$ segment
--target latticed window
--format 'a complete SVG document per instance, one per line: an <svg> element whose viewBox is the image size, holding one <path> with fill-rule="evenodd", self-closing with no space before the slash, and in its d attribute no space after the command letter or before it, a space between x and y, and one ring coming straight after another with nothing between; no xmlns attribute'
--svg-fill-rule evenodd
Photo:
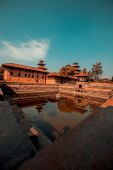
<svg viewBox="0 0 113 170"><path fill-rule="evenodd" d="M10 72L10 75L13 75L13 72Z"/></svg>
<svg viewBox="0 0 113 170"><path fill-rule="evenodd" d="M18 73L19 78L21 75L21 73Z"/></svg>

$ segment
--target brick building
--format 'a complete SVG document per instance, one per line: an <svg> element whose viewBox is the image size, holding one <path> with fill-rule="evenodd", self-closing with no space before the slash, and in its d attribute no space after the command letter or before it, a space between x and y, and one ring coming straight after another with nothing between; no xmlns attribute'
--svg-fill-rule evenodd
<svg viewBox="0 0 113 170"><path fill-rule="evenodd" d="M39 64L38 63L39 67L32 67L24 65L17 64L13 63L9 63L3 64L2 65L4 68L4 75L3 79L7 82L16 82L31 83L37 83L46 84L46 78L48 73L47 68L41 68L41 65L42 59Z"/></svg>
<svg viewBox="0 0 113 170"><path fill-rule="evenodd" d="M18 64L14 63L10 63L2 64L2 66L4 69L4 71L3 78L5 82L12 82L27 83L31 83L48 84L54 84L71 83L76 83L78 81L88 81L88 73L85 73L79 69L78 63L75 62L73 65L73 66L75 69L76 75L72 77L73 76L62 76L58 73L55 72L51 73L50 73L46 70L49 70L46 68L43 60L39 60L41 61L37 64L38 66L39 67L34 67L23 65Z"/></svg>

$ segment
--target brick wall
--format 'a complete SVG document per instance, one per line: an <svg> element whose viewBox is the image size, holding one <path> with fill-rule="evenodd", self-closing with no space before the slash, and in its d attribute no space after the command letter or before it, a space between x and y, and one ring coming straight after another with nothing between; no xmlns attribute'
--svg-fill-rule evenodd
<svg viewBox="0 0 113 170"><path fill-rule="evenodd" d="M41 83L45 83L45 73L33 71L20 69L15 68L11 69L12 68L7 68L6 70L5 68L4 75L4 80L7 82L18 82L25 83L23 82L30 83L38 83L36 82ZM19 73L20 75L20 76L18 75Z"/></svg>

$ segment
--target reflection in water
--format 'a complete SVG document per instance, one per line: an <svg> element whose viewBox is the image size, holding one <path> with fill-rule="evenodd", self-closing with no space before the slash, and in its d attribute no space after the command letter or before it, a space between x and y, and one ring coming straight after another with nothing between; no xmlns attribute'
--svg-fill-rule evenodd
<svg viewBox="0 0 113 170"><path fill-rule="evenodd" d="M69 99L63 98L60 100L45 98L47 99L42 99L36 101L38 102L31 105L26 105L25 103L25 108L23 103L22 102L22 107L26 117L42 130L53 142L57 137L59 137L63 135L68 131L77 125L87 117L93 111L98 107L99 107L99 104L94 104L92 101L90 105L89 102L89 101L79 98L78 99L76 98Z"/></svg>
<svg viewBox="0 0 113 170"><path fill-rule="evenodd" d="M41 102L37 103L36 110L37 108L38 113L41 113L42 109L43 111L43 106L46 105L47 101L39 101Z"/></svg>
<svg viewBox="0 0 113 170"><path fill-rule="evenodd" d="M83 108L78 107L72 102L66 101L64 102L58 102L57 105L59 109L60 112L72 113L76 112L80 114L82 114L86 112L87 112L87 110Z"/></svg>

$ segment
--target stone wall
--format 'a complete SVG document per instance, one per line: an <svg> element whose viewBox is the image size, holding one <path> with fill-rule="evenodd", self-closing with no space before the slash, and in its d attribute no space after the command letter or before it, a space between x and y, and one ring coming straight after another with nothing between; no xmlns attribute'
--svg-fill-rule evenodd
<svg viewBox="0 0 113 170"><path fill-rule="evenodd" d="M31 96L41 93L58 93L59 90L59 86L57 85L53 85L39 84L33 83L35 84L31 83L33 84L29 83L5 83L2 85L2 89L5 94L8 94L13 96L18 95L31 95L29 96L33 95Z"/></svg>
<svg viewBox="0 0 113 170"><path fill-rule="evenodd" d="M60 85L59 88L59 92L65 94L76 96L82 96L86 97L101 98L106 99L113 95L113 84L103 83L91 83L85 82L87 83L83 82L77 82L76 85Z"/></svg>
<svg viewBox="0 0 113 170"><path fill-rule="evenodd" d="M81 96L97 98L102 98L106 99L113 95L113 84L103 83L92 83L78 82L74 85L64 84L38 84L34 83L30 84L26 83L4 83L2 86L2 88L5 93L16 94L20 94L24 95L25 94L29 95L33 95L41 93L58 93L70 95L75 96Z"/></svg>

